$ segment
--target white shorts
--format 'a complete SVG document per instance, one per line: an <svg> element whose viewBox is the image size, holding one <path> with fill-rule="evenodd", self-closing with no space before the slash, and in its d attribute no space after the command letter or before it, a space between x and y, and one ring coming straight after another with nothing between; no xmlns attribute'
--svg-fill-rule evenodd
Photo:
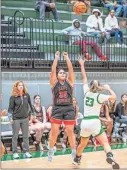
<svg viewBox="0 0 127 170"><path fill-rule="evenodd" d="M81 123L81 127L80 136L83 137L87 137L85 138L92 136L90 135L94 136L94 137L99 135L103 133L104 131L102 127L101 122L99 119L83 119Z"/></svg>

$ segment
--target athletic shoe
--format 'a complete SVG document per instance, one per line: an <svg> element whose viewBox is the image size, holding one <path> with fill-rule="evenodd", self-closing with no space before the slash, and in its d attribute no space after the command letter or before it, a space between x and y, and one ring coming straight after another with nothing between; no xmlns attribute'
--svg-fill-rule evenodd
<svg viewBox="0 0 127 170"><path fill-rule="evenodd" d="M65 149L66 149L66 142L64 140L62 143L62 148Z"/></svg>
<svg viewBox="0 0 127 170"><path fill-rule="evenodd" d="M80 165L81 157L82 156L78 157L76 156L73 161L73 164L77 166L78 165Z"/></svg>
<svg viewBox="0 0 127 170"><path fill-rule="evenodd" d="M122 48L127 48L127 45L123 44L122 43Z"/></svg>
<svg viewBox="0 0 127 170"><path fill-rule="evenodd" d="M56 144L53 148L54 152L55 153L57 149L56 146Z"/></svg>
<svg viewBox="0 0 127 170"><path fill-rule="evenodd" d="M49 149L48 154L48 161L51 162L53 158L54 154L54 149Z"/></svg>
<svg viewBox="0 0 127 170"><path fill-rule="evenodd" d="M39 146L40 151L43 151L44 149L41 142L40 141Z"/></svg>
<svg viewBox="0 0 127 170"><path fill-rule="evenodd" d="M32 158L32 156L29 152L25 152L27 153L24 153L24 158Z"/></svg>
<svg viewBox="0 0 127 170"><path fill-rule="evenodd" d="M119 47L117 48L121 47L121 44L117 43L116 45L115 43L115 47Z"/></svg>
<svg viewBox="0 0 127 170"><path fill-rule="evenodd" d="M73 161L76 156L76 149L72 149L72 159Z"/></svg>
<svg viewBox="0 0 127 170"><path fill-rule="evenodd" d="M105 61L109 60L109 58L108 57L103 55L103 56L100 57L100 60Z"/></svg>
<svg viewBox="0 0 127 170"><path fill-rule="evenodd" d="M108 156L106 160L109 164L112 164L112 168L115 169L120 169L120 168L119 164L114 161L113 156Z"/></svg>
<svg viewBox="0 0 127 170"><path fill-rule="evenodd" d="M123 143L126 143L127 141L127 133L123 132L122 135L122 139Z"/></svg>
<svg viewBox="0 0 127 170"><path fill-rule="evenodd" d="M92 58L92 56L88 53L86 54L84 54L85 59L87 60L91 60Z"/></svg>
<svg viewBox="0 0 127 170"><path fill-rule="evenodd" d="M19 157L18 153L14 153L13 155L13 159L19 159Z"/></svg>

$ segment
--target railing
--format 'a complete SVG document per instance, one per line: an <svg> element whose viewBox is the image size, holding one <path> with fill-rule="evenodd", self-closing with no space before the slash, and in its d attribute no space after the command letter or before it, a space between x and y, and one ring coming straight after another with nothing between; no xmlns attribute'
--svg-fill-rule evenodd
<svg viewBox="0 0 127 170"><path fill-rule="evenodd" d="M112 37L105 43L100 43L99 45L99 40L95 36L87 35L82 36L84 37L76 36L72 36L62 35L59 31L54 29L56 23L51 20L42 21L42 20L28 18L24 17L24 14L20 11L16 11L13 17L9 17L7 28L1 34L1 59L2 68L51 68L52 63L54 59L54 54L58 49L62 54L62 51L67 51L72 62L75 68L79 68L79 65L77 61L78 56L81 55L88 59L87 54L91 55L92 57L90 61L86 61L86 68L91 70L92 69L127 69L127 38L124 38L123 44L126 46L119 46L119 47L115 45L114 37ZM61 55L59 65L66 66L64 60ZM102 55L107 57L110 59L104 62L101 57Z"/></svg>

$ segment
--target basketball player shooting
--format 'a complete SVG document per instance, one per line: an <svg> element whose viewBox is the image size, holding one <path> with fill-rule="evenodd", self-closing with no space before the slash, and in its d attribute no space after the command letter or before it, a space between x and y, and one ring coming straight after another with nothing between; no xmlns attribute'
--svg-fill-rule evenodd
<svg viewBox="0 0 127 170"><path fill-rule="evenodd" d="M106 134L102 128L101 123L101 122L99 119L100 110L103 103L104 102L108 100L116 99L116 95L115 94L108 85L101 86L99 82L100 81L94 80L91 82L89 88L88 85L87 78L84 65L85 61L84 62L80 56L78 61L81 67L82 78L83 80L84 99L84 117L81 124L81 133L80 131L81 140L79 146L78 145L76 156L73 163L75 165L79 165L80 163L82 153L88 142L91 135L95 137L104 148L105 153L107 158L106 159L109 164L112 164L112 168L115 169L119 169L119 166L115 161L113 157L113 153L111 152L111 148L108 142L108 140ZM101 94L104 90L108 92L109 92L110 95L107 95Z"/></svg>
<svg viewBox="0 0 127 170"><path fill-rule="evenodd" d="M73 97L74 77L74 73L71 61L70 60L67 52L63 52L63 54L62 54L66 62L68 69L68 77L66 74L64 70L65 69L60 69L56 70L56 69L60 55L60 53L58 50L55 55L55 58L52 67L52 69L50 77L50 83L52 90L53 100L53 104L52 113L50 118L51 126L51 132L49 142L49 148L48 157L48 161L52 161L52 158L54 154L54 149L53 149L55 142L56 144L57 137L59 133L59 129L61 124L64 123L66 129L66 133L68 137L71 149L72 149L72 158L73 160L76 154L75 144L74 131L75 117L75 113L73 105Z"/></svg>

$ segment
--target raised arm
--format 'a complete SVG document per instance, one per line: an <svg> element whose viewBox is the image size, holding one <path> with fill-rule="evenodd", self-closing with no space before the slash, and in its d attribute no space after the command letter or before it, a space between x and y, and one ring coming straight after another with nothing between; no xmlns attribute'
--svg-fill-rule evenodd
<svg viewBox="0 0 127 170"><path fill-rule="evenodd" d="M116 96L115 92L111 89L109 85L104 85L104 89L108 91L110 94L108 101L109 100L116 100Z"/></svg>
<svg viewBox="0 0 127 170"><path fill-rule="evenodd" d="M63 56L66 61L68 69L68 74L69 72L68 79L69 82L73 87L74 83L74 73L72 64L70 60L67 52L63 52Z"/></svg>
<svg viewBox="0 0 127 170"><path fill-rule="evenodd" d="M55 55L55 58L53 63L51 72L50 77L50 84L52 88L55 84L57 80L56 73L56 69L58 62L60 54L60 53L58 50Z"/></svg>
<svg viewBox="0 0 127 170"><path fill-rule="evenodd" d="M86 60L84 60L80 57L79 56L78 61L81 67L81 71L82 75L83 84L87 84L88 82L87 83L87 78L85 70L85 64L84 66L85 61Z"/></svg>

